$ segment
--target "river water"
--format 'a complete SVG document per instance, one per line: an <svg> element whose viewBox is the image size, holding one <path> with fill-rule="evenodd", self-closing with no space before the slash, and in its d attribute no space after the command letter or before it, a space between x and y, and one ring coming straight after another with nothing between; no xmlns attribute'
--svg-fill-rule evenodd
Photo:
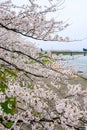
<svg viewBox="0 0 87 130"><path fill-rule="evenodd" d="M87 56L79 55L74 55L72 56L64 56L62 57L62 61L66 63L66 66L72 66L73 71L77 73L82 74L87 76Z"/></svg>

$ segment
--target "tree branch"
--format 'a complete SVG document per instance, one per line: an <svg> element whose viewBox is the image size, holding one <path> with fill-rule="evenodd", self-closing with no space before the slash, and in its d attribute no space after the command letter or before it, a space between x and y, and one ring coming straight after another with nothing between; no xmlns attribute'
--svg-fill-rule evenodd
<svg viewBox="0 0 87 130"><path fill-rule="evenodd" d="M45 65L37 59L36 59L29 55L24 53L24 52L19 51L15 50L11 50L7 48L0 46L1 49L14 53L22 54L22 55L26 56L35 61L43 65Z"/></svg>
<svg viewBox="0 0 87 130"><path fill-rule="evenodd" d="M0 57L0 61L1 60L10 65L19 71L21 71L31 75L37 77L46 78L48 78L42 75L38 75L30 72L21 68L20 68L14 64L12 63L11 63L3 58Z"/></svg>

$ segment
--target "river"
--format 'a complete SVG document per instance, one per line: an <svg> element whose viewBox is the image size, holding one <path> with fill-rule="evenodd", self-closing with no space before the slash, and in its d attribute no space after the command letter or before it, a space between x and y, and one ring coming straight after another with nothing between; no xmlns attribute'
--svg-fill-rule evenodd
<svg viewBox="0 0 87 130"><path fill-rule="evenodd" d="M80 55L76 55L70 56L66 55L68 56L59 56L63 58L61 58L64 63L65 61L65 65L68 66L72 66L73 71L77 73L82 74L87 76L87 56Z"/></svg>

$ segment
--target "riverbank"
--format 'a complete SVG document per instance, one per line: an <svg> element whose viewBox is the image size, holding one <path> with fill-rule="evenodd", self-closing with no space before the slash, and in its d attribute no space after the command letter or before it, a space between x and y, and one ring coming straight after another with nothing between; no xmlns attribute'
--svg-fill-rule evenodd
<svg viewBox="0 0 87 130"><path fill-rule="evenodd" d="M45 80L45 81L47 84L51 89L54 93L55 95L55 92L58 96L59 97L62 99L64 99L64 97L66 97L67 92L66 88L68 87L66 85L62 85L62 86L59 90L56 86L54 89L52 85L51 87L50 81L47 80L49 79ZM87 79L85 79L81 77L79 75L75 77L69 77L69 78L68 82L72 85L81 84L82 90L85 90L87 87L86 83L87 85ZM57 128L54 129L56 130L64 130L66 129L62 128L60 124L58 126L57 124ZM25 125L20 129L23 130L28 130L29 128L30 127ZM83 104L82 99L83 98L79 96L80 103ZM51 105L53 109L53 104L51 104ZM84 128L80 129L83 130L83 129ZM50 105L50 104L49 103L49 105ZM83 125L83 127L84 127L84 126Z"/></svg>
<svg viewBox="0 0 87 130"><path fill-rule="evenodd" d="M71 80L70 83L73 84L81 84L82 88L85 89L87 88L87 76L82 74L76 74L76 77Z"/></svg>

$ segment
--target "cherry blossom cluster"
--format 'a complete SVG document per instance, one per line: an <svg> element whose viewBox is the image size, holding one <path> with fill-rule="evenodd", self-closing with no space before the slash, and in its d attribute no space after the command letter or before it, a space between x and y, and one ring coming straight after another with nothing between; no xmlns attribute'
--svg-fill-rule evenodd
<svg viewBox="0 0 87 130"><path fill-rule="evenodd" d="M11 30L21 34L25 36L40 40L45 40L45 41L49 40L54 41L63 41L68 42L69 40L69 38L67 37L63 38L63 37L58 35L58 32L63 30L69 26L69 24L66 24L62 21L55 21L53 18L49 20L47 19L47 15L50 11L50 13L54 11L56 7L53 4L49 7L45 7L44 11L38 4L30 4L26 6L20 7L17 6L12 4L11 1L6 1L8 2L2 3L0 5L0 25L2 28L4 27L8 29L9 30ZM15 8L19 10L17 14L15 11ZM31 3L35 1L30 1ZM55 35L52 34L54 33ZM57 5L56 3L55 5Z"/></svg>
<svg viewBox="0 0 87 130"><path fill-rule="evenodd" d="M20 130L23 126L25 123L25 126L31 128L32 130L43 129L53 130L58 128L59 124L65 129L80 129L85 124L82 122L86 122L87 118L87 101L86 103L87 95L87 90L83 90L81 85L79 84L75 85L69 84L68 80L71 75L72 77L72 73L70 70L66 70L59 61L55 61L54 59L50 59L53 61L49 64L51 65L46 64L42 64L37 60L39 56L39 50L30 44L26 43L25 45L21 42L20 42L13 44L9 42L8 44L2 44L0 50L1 54L0 58L4 58L3 59L0 63L4 65L2 68L2 70L6 69L3 67L9 67L12 69L16 69L20 68L23 70L21 71L18 70L17 78L15 79L11 77L8 74L7 76L9 80L7 84L8 88L4 92L0 92L0 99L1 103L7 102L6 101L6 97L11 98L16 98L16 111L13 115L11 114L6 114L3 110L1 106L0 109L0 115L2 115L3 122L9 121L12 122L11 130L12 128ZM8 102L8 109L12 109L12 105ZM37 76L32 75L28 74L28 72L32 72L32 74L37 74ZM83 102L83 104L79 101L79 97L81 97ZM30 63L32 59L35 60L35 63ZM8 65L6 64L4 60L9 61ZM35 53L30 50L35 50L36 49ZM31 60L29 56L33 56ZM29 64L25 64L28 60ZM8 66L10 62L12 66ZM44 77L37 77L38 75ZM64 89L64 94L63 91L63 90L60 89ZM31 54L34 53L34 55Z"/></svg>
<svg viewBox="0 0 87 130"><path fill-rule="evenodd" d="M86 128L87 122L87 89L85 89L79 84L73 84L69 81L74 80L74 75L71 70L71 68L68 69L64 67L64 63L56 59L56 57L51 57L50 55L43 53L31 43L25 41L20 35L22 35L36 39L41 40L49 40L54 41L52 40L63 41L69 41L68 36L64 39L58 35L52 36L53 33L61 31L66 28L68 24L64 25L63 21L56 21L53 19L47 21L46 16L48 13L56 11L55 4L54 0L49 0L50 6L42 8L33 0L29 0L29 5L25 6L18 6L14 5L9 1L0 4L0 130L19 130L23 129L23 130L27 129L34 130L56 130L60 127L66 130L78 130ZM15 8L19 10L18 12L15 12ZM56 1L60 4L60 0Z"/></svg>

